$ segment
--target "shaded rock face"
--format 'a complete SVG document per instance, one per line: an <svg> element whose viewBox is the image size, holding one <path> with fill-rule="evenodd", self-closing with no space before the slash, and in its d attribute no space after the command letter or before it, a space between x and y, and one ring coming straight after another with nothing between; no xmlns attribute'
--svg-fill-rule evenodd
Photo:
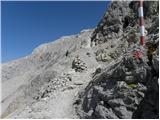
<svg viewBox="0 0 160 120"><path fill-rule="evenodd" d="M126 16L126 14L127 16L130 10L128 4L125 3L127 2L120 1L122 2L118 1L114 1L116 2L112 2L108 7L108 9L107 11L103 17L103 18L97 26L91 38L91 46L95 46L96 45L101 44L110 40L113 40L118 38L122 36L123 32L123 28L124 20Z"/></svg>
<svg viewBox="0 0 160 120"><path fill-rule="evenodd" d="M158 118L159 109L158 106L159 97L158 92L159 87L158 86L158 77L152 74L152 69L143 61L140 63L135 60L130 56L131 57L126 57L119 62L118 61L117 65L112 67L112 71L108 70L104 71L99 77L94 79L86 88L84 93L83 93L79 96L81 101L80 105L77 108L78 114L79 114L81 118L108 118L112 119L117 118L125 119L138 118Z"/></svg>
<svg viewBox="0 0 160 120"><path fill-rule="evenodd" d="M158 83L159 75L159 61L158 57L159 49L156 45L154 53L153 54L152 65L148 64L148 57L146 53L148 48L141 49L144 54L139 60L133 56L133 52L139 48L138 21L137 10L138 6L137 2L111 2L108 10L100 22L95 30L92 35L92 46L98 46L103 43L103 44L113 39L113 40L118 39L115 37L122 37L122 40L127 41L127 45L125 48L126 51L123 52L123 57L116 62L112 65L103 70L97 77L96 75L83 92L81 92L78 98L79 102L76 107L78 115L82 118L93 118L114 119L118 118L122 119L141 118L145 119L150 118L159 118L159 87ZM159 31L158 14L158 2L145 1L144 6L146 29L146 43L155 44L160 40L158 35ZM110 28L110 33L106 32L110 35L113 35L110 40L105 31ZM102 48L101 53L105 53ZM119 32L117 28L117 27L119 25ZM119 7L114 7L116 5ZM119 11L121 12L114 12Z"/></svg>

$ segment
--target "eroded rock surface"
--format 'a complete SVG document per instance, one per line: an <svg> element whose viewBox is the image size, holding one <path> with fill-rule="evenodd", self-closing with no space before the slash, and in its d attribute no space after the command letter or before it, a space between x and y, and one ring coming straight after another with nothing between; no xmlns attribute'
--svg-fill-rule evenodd
<svg viewBox="0 0 160 120"><path fill-rule="evenodd" d="M143 48L139 43L139 33L138 16L137 12L138 8L138 1L111 1L107 9L107 10L95 29L83 30L78 35L65 36L54 42L43 44L33 50L32 54L20 59L9 62L2 65L2 98L1 102L2 106L2 118L53 118L97 118L116 119L145 118L159 118L159 85L158 81L159 77L159 42L159 15L158 11L159 6L158 1L144 1L145 29L145 38L146 44ZM139 59L135 53L137 50L141 50L142 54Z"/></svg>
<svg viewBox="0 0 160 120"><path fill-rule="evenodd" d="M145 22L148 24L145 24L146 30L145 29L146 39L146 46L144 48L140 47L139 40L139 36L138 23L135 21L138 20L137 13L138 6L138 2L134 1L123 4L125 2L115 2L111 3L106 13L102 19L93 33L91 38L92 42L92 46L98 46L102 44L106 44L113 39L117 41L117 37L121 37L121 43L125 41L123 46L120 47L120 50L116 46L114 52L110 52L110 57L106 57L107 49L101 49L96 52L97 59L102 61L110 59L116 59L116 52L121 51L118 55L123 57L118 60L112 65L107 67L101 71L101 73L94 77L92 81L88 85L85 90L81 92L77 99L78 103L75 105L78 115L82 118L87 118L94 119L92 118L113 119L130 119L134 118L138 119L141 118L145 119L149 118L159 118L159 85L158 81L159 77L159 67L158 69L159 62L158 55L159 51L158 44L159 38L158 34L159 29L157 19L158 21L158 2L154 2L146 1L144 2ZM138 50L141 50L142 54L140 58L139 58L133 53ZM151 52L152 54L152 63L149 64L148 60L150 59L149 54L151 58ZM102 54L106 54L104 58L102 56ZM110 33L106 30L110 29ZM115 47L113 45L110 49ZM108 35L104 32L107 31ZM154 13L151 16L150 13Z"/></svg>

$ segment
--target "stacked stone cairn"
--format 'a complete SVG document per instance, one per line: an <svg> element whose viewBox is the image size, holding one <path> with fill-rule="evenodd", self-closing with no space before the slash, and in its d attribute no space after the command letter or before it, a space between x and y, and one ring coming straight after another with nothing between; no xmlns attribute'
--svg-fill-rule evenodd
<svg viewBox="0 0 160 120"><path fill-rule="evenodd" d="M75 56L77 57L73 60L72 65L72 69L73 69L77 72L81 72L87 69L87 67L85 63L78 57L80 56Z"/></svg>

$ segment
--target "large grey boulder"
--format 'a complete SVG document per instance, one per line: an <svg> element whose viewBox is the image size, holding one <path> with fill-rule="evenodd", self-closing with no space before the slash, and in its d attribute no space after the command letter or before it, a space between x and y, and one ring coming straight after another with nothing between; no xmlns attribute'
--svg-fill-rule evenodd
<svg viewBox="0 0 160 120"><path fill-rule="evenodd" d="M122 118L126 119L133 118L135 114L134 114L141 105L141 103L145 98L146 92L150 89L146 84L153 79L151 73L152 75L151 70L149 66L143 62L141 63L137 63L135 59L130 59L133 57L127 57L121 60L123 61L118 63L120 65L116 65L116 69L112 71L112 72L108 74L108 70L104 71L102 75L100 76L95 78L97 82L91 82L87 87L85 92L80 96L81 102L77 107L77 110L79 113L79 109L84 111L87 115L87 117L83 114L79 114L81 118ZM125 79L127 75L131 76L129 81ZM89 110L93 110L92 114L88 114ZM155 85L150 85L153 86L158 86L155 84L158 84L154 81ZM127 73L129 72L125 70L127 69L132 73ZM137 67L142 65L142 68ZM152 100L151 100L153 104L154 104ZM146 116L143 118L147 118ZM105 77L100 77L103 76ZM101 111L104 110L103 112Z"/></svg>

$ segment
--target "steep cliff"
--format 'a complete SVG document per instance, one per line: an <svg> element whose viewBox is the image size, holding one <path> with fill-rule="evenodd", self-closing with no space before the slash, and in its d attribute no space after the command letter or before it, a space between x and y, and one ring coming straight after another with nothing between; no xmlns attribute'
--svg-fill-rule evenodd
<svg viewBox="0 0 160 120"><path fill-rule="evenodd" d="M97 75L93 79L85 89L84 91L80 93L79 98L77 98L76 106L77 112L81 118L108 118L112 119L121 118L129 119L134 118L159 118L159 86L158 82L159 76L159 68L158 70L159 62L159 50L158 46L159 36L158 37L159 31L159 13L158 15L159 9L158 2L154 1L145 1L144 6L146 34L145 38L146 42L146 46L143 48L140 47L139 40L138 19L137 14L138 6L138 2L120 2L112 2L109 7L103 18L98 25L91 37L92 42L92 46L98 46L102 44L108 43L110 41L116 41L117 45L118 38L121 41L119 45L125 42L125 45L121 46L121 50L115 47L114 54L117 58L114 64L110 66L108 66ZM143 54L140 59L133 56L135 50L142 50ZM151 64L149 61L149 52L153 53L153 58ZM108 55L107 50L103 49L99 54L105 53Z"/></svg>

